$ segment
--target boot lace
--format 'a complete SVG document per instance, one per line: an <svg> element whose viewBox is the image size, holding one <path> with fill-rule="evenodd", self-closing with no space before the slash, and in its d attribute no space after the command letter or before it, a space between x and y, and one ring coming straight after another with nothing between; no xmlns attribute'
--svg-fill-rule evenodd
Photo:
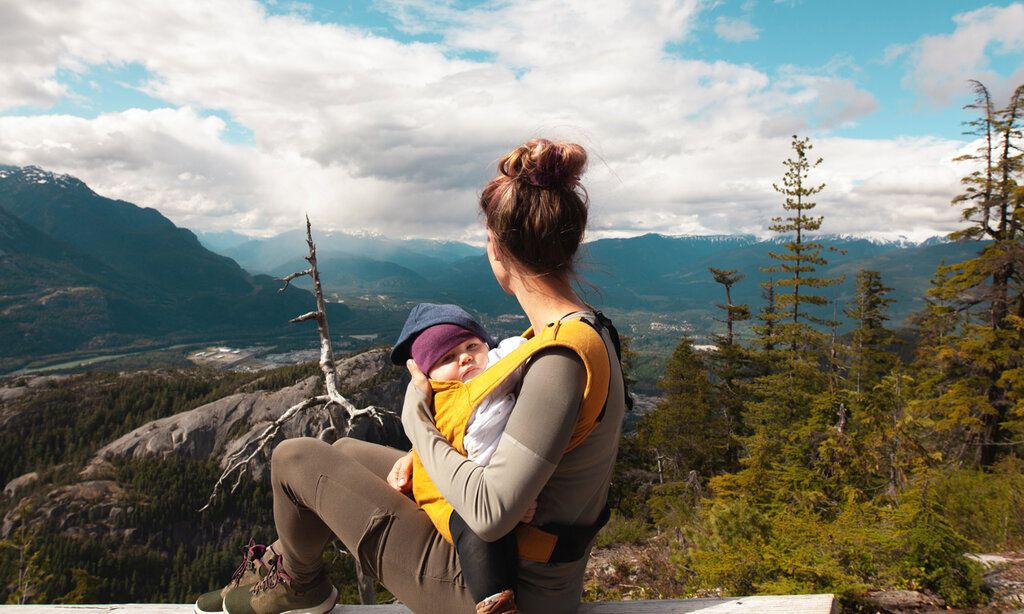
<svg viewBox="0 0 1024 614"><path fill-rule="evenodd" d="M282 582L291 585L292 580L284 568L283 559L280 555L271 560L268 574L253 586L250 592L255 595L272 589Z"/></svg>
<svg viewBox="0 0 1024 614"><path fill-rule="evenodd" d="M243 559L232 575L231 582L237 585L250 566L258 565L262 566L266 565L261 560L266 550L266 546L262 544L256 544L252 538L247 546L243 546Z"/></svg>

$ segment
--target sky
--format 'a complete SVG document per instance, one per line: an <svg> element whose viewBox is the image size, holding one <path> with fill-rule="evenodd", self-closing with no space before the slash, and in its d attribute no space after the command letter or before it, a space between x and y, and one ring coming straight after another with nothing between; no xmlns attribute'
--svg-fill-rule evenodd
<svg viewBox="0 0 1024 614"><path fill-rule="evenodd" d="M963 132L970 79L982 80L1001 105L1024 79L1024 3L923 0L835 2L830 0L594 0L471 2L460 0L315 1L255 0L0 0L0 163L37 166L79 177L101 194L157 209L177 224L199 231L231 231L264 236L300 228L307 212L316 228L478 242L483 235L476 199L504 152L535 136L574 141L588 149L591 164L583 180L591 201L590 238L644 234L765 234L772 217L782 214L782 198L771 187L781 179L793 134L810 137L821 162L810 178L827 186L815 199L827 233L919 240L957 229L960 215L950 204L970 164L953 160L977 146Z"/></svg>

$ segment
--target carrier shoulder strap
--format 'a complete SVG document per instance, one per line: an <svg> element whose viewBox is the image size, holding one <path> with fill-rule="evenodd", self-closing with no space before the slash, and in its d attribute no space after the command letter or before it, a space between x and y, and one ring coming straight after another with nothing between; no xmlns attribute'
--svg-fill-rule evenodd
<svg viewBox="0 0 1024 614"><path fill-rule="evenodd" d="M464 455L463 438L469 416L475 408L520 367L537 353L551 347L565 347L579 356L584 365L586 373L581 410L566 450L571 450L580 444L598 423L603 415L607 398L610 369L607 350L603 339L590 322L577 318L550 323L538 332L528 330L522 335L530 340L490 366L479 375L466 383L454 381L430 381L435 397L435 419L438 430L450 440L454 448Z"/></svg>
<svg viewBox="0 0 1024 614"><path fill-rule="evenodd" d="M622 347L620 336L612 321L601 312L595 309L593 310L596 317L593 323L586 319L582 319L595 328L596 331L600 334L602 330L607 330L612 343L621 369L622 355ZM633 411L634 402L633 398L629 391L628 384L623 371L622 383L625 400L626 411ZM599 420L603 417L605 411L602 410Z"/></svg>

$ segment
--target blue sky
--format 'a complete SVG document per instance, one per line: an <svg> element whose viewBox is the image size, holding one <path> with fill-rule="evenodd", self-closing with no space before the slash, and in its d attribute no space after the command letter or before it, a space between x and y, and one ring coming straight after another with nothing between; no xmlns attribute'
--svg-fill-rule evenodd
<svg viewBox="0 0 1024 614"><path fill-rule="evenodd" d="M791 133L810 135L826 160L819 172L830 188L820 197L833 232L919 238L947 232L959 224L949 204L966 169L951 162L970 145L962 133L968 78L983 78L1000 100L1024 80L1024 3L941 0L833 2L821 0L669 0L480 2L411 0L348 1L138 0L128 12L114 0L73 0L0 6L0 49L10 61L0 80L0 163L35 164L78 175L104 193L156 207L178 223L200 229L270 234L292 224L299 208L313 212L325 226L398 235L480 238L473 203L497 156L516 143L537 134L580 141L593 153L588 187L595 198L594 234L762 232L779 203L769 185L778 176Z"/></svg>
<svg viewBox="0 0 1024 614"><path fill-rule="evenodd" d="M708 14L694 40L680 44L678 52L696 57L751 65L770 74L786 66L799 66L835 72L849 78L874 95L879 105L877 110L836 133L858 138L884 138L898 135L959 137L961 130L959 123L966 117L961 108L967 97L961 95L954 104L936 104L921 97L901 83L905 70L904 62L886 57L895 46L911 44L921 36L952 33L955 28L954 15L987 6L1006 6L1009 2L974 2L961 0L845 1L806 0L790 2L725 3ZM715 36L713 21L723 17L748 20L758 31L756 40L735 42ZM1005 56L991 55L994 64L1006 77L1021 66L1024 54L1020 50Z"/></svg>

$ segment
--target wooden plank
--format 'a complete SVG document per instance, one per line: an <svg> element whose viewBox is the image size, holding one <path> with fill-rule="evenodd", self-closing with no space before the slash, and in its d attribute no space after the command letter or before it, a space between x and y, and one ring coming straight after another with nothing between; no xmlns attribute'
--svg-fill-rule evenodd
<svg viewBox="0 0 1024 614"><path fill-rule="evenodd" d="M584 603L580 607L577 614L832 614L839 610L832 594L812 595L756 596L731 598L631 601ZM0 606L2 614L42 614L46 613L83 614L188 614L193 612L193 605L139 604L114 604L110 605L46 605ZM360 606L356 605L337 605L331 614L410 614L409 610L401 605Z"/></svg>
<svg viewBox="0 0 1024 614"><path fill-rule="evenodd" d="M830 614L836 610L834 595L829 594L814 595L756 596L719 599L697 599L603 602L581 604L578 614L689 614L693 613L708 614Z"/></svg>

